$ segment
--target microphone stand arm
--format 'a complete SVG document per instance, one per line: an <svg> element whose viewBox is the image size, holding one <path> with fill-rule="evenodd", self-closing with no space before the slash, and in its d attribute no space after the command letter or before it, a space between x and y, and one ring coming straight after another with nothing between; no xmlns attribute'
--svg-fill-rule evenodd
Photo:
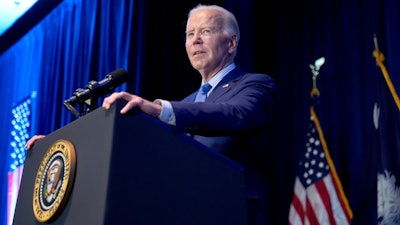
<svg viewBox="0 0 400 225"><path fill-rule="evenodd" d="M81 117L94 110L98 107L98 100L99 96L95 94L91 94L89 98L85 100L81 100L86 98L81 97L88 94L87 90L81 88L77 88L74 92L72 97L64 102L64 106L73 114L77 117ZM86 87L91 92L89 93L93 93L97 86L99 85L97 81L90 81ZM79 111L72 105L72 103L76 103L78 105Z"/></svg>

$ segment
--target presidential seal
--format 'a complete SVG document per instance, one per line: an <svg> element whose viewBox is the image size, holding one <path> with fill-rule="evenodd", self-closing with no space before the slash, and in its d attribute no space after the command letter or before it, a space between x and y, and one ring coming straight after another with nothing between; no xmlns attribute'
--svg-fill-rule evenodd
<svg viewBox="0 0 400 225"><path fill-rule="evenodd" d="M71 142L64 140L58 140L48 149L39 167L35 180L33 198L33 211L36 218L39 222L52 222L56 217L60 215L67 201L73 185L75 175L76 159L75 150L73 145Z"/></svg>

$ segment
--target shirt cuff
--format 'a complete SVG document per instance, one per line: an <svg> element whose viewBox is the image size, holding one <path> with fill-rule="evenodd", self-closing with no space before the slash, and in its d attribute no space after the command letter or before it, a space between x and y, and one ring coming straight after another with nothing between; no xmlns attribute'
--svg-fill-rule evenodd
<svg viewBox="0 0 400 225"><path fill-rule="evenodd" d="M158 117L161 121L171 125L176 125L175 114L174 114L172 106L170 102L165 100L160 99L156 99L155 101L154 99L154 103L159 104L163 107L162 108L160 115Z"/></svg>

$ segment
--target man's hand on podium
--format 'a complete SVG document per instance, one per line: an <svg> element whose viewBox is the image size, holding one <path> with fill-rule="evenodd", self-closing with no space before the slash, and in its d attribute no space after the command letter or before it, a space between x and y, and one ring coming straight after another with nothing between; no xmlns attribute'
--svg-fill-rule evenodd
<svg viewBox="0 0 400 225"><path fill-rule="evenodd" d="M25 148L29 150L31 149L36 141L44 138L46 136L44 135L35 135L29 139L26 143Z"/></svg>
<svg viewBox="0 0 400 225"><path fill-rule="evenodd" d="M109 96L104 99L102 105L103 108L108 110L118 99L121 99L126 101L126 105L121 109L120 113L123 114L127 113L129 111L134 108L138 108L142 111L154 117L159 117L161 113L162 107L161 105L150 101L143 98L139 96L135 95L125 92L114 92Z"/></svg>

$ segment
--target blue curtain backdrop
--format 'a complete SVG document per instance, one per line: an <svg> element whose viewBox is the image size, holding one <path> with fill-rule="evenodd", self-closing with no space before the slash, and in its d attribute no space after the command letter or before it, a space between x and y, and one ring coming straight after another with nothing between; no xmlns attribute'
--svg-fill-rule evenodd
<svg viewBox="0 0 400 225"><path fill-rule="evenodd" d="M49 133L76 119L63 105L63 101L69 98L77 88L84 88L90 80L101 80L110 72L121 67L129 69L128 65L130 46L130 37L133 25L132 17L136 8L133 1L93 1L65 0L35 27L9 49L0 56L1 92L3 108L0 113L1 125L1 163L2 167L1 194L1 207L0 224L6 224L7 201L7 173L8 169L7 160L10 150L9 138L10 129L12 104L19 101L33 91L37 91L37 107L32 116L32 134Z"/></svg>
<svg viewBox="0 0 400 225"><path fill-rule="evenodd" d="M377 35L379 46L385 57L384 61L396 90L400 92L400 3L396 0L344 0L328 1L306 0L285 0L276 2L228 0L200 2L219 4L228 8L236 14L242 31L237 63L250 71L269 74L277 80L280 89L279 114L276 133L276 148L273 153L274 197L270 200L276 210L270 213L272 224L287 224L288 215L298 161L302 155L307 126L312 83L309 65L322 56L326 59L318 77L317 84L320 91L320 121L331 155L354 215L353 224L376 224L376 172L374 165L377 154L370 146L374 131L372 117L377 77L381 75L372 54L374 49L373 34ZM2 104L0 134L2 138L0 144L1 181L0 224L5 224L7 173L6 159L9 147L9 127L12 104L27 96L33 91L37 91L37 108L32 115L32 134L48 134L76 119L63 105L63 101L71 96L76 89L85 87L90 80L102 80L108 72L124 67L129 73L129 81L120 88L150 99L160 97L177 101L198 87L201 77L190 65L184 49L184 34L187 11L201 1L191 1L153 3L143 0L64 0L60 5L11 47L0 55L0 74Z"/></svg>

